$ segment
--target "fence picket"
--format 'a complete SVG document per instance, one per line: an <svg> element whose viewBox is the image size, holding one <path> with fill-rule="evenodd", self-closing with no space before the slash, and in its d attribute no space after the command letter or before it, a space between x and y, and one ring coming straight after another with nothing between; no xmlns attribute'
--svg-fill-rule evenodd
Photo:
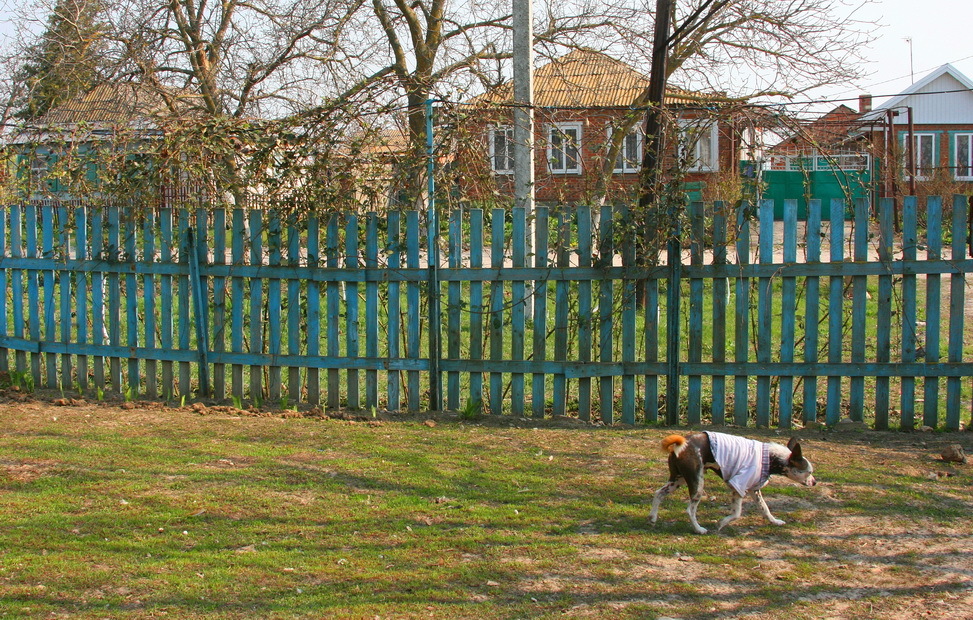
<svg viewBox="0 0 973 620"><path fill-rule="evenodd" d="M623 280L622 299L622 326L621 359L623 364L621 409L622 423L627 424L636 424L636 388L635 375L630 369L636 360L636 323L637 317L636 280L630 276ZM623 245L622 252L622 265L628 269L634 269L636 265L636 253L635 244L629 243ZM624 208L621 211L621 221L625 230L632 230L629 210Z"/></svg>
<svg viewBox="0 0 973 620"><path fill-rule="evenodd" d="M244 352L245 315L244 308L244 290L245 280L242 276L231 277L231 318L230 347L232 352L241 357ZM231 264L235 267L239 268L245 265L244 243L247 237L245 214L244 210L240 208L235 208L232 213ZM245 395L244 372L244 365L238 362L231 365L231 391L238 404L242 404ZM164 283L168 276L163 276Z"/></svg>
<svg viewBox="0 0 973 620"><path fill-rule="evenodd" d="M379 356L378 347L379 337L378 314L378 283L370 278L366 285L365 295L366 299L365 316L366 332L365 356L372 360L377 360ZM368 212L366 219L366 233L365 270L378 270L378 218L376 212ZM365 405L369 408L378 408L378 373L374 366L365 371ZM309 282L309 290L313 283L316 288L316 283Z"/></svg>
<svg viewBox="0 0 973 620"><path fill-rule="evenodd" d="M400 286L397 280L391 280L388 286L388 314L387 318L388 334L388 357L390 361L400 358L400 331L399 327L400 313ZM389 253L388 260L389 272L396 273L401 267L401 254L402 240L400 214L396 212L391 212L388 217L388 243ZM388 410L397 411L401 408L401 376L398 369L390 369L388 373Z"/></svg>
<svg viewBox="0 0 973 620"><path fill-rule="evenodd" d="M689 302L687 360L690 364L698 364L702 362L703 337L703 278L692 276L688 279L690 295ZM692 267L702 268L705 239L703 212L703 203L693 201L689 206L690 240L690 258ZM697 425L701 422L702 400L702 376L694 374L688 377L687 402L687 416L689 425Z"/></svg>
<svg viewBox="0 0 973 620"><path fill-rule="evenodd" d="M105 275L104 271L95 271L92 276L92 322L93 342L96 346L105 344L107 334L104 321L105 315L104 293ZM104 246L103 209L95 209L92 214L92 233L90 239L90 248L89 252L92 259L102 263L107 259ZM104 355L95 355L93 362L93 379L96 389L104 391L106 387L105 374L105 365L106 361ZM172 349L171 330L171 304L163 304L163 317L169 314L170 339L166 340L166 332L163 331L162 347L166 349ZM171 289L167 291L164 285L163 290L163 299L172 300ZM163 235L165 235L165 225L163 225Z"/></svg>
<svg viewBox="0 0 973 620"><path fill-rule="evenodd" d="M584 365L592 360L592 281L581 279L578 284L578 361ZM592 225L591 208L586 206L579 206L577 212L577 226L579 267L589 269L592 265ZM591 379L585 375L578 379L578 397L579 419L587 421L591 420Z"/></svg>
<svg viewBox="0 0 973 620"><path fill-rule="evenodd" d="M773 290L773 277L761 277L758 281L757 344L757 362L763 368L771 363L772 350ZM760 203L759 220L759 261L761 265L772 264L774 260L774 240L773 201L765 200ZM758 369L756 389L756 425L760 428L768 428L771 423L771 410L770 393L771 379L769 375L763 374Z"/></svg>
<svg viewBox="0 0 973 620"><path fill-rule="evenodd" d="M903 201L902 222L902 248L904 263L902 282L902 317L901 334L902 347L901 360L905 363L912 363L916 361L917 327L917 303L916 276L909 266L917 257L917 201L915 197L905 197ZM903 376L901 380L901 415L900 424L903 428L912 429L915 424L915 377Z"/></svg>
<svg viewBox="0 0 973 620"><path fill-rule="evenodd" d="M713 293L712 316L712 350L713 362L718 365L725 364L727 345L726 336L728 295L729 291L727 277L714 277L712 288ZM713 257L712 264L716 267L727 266L727 222L725 213L726 205L718 201L714 206L713 227ZM724 375L712 375L712 395L711 416L713 425L724 425L726 420L726 380Z"/></svg>
<svg viewBox="0 0 973 620"><path fill-rule="evenodd" d="M520 362L524 360L525 343L526 305L526 286L524 281L517 279L512 282L511 289L512 296L511 309L511 359L515 362ZM512 265L515 269L523 269L526 265L526 209L522 207L514 207L512 211L513 216L511 245ZM525 409L525 379L523 373L515 372L511 374L511 413L518 417L523 417Z"/></svg>
<svg viewBox="0 0 973 620"><path fill-rule="evenodd" d="M749 278L743 275L750 262L751 240L749 219L747 213L748 205L742 202L737 211L737 243L736 248L738 269L742 273L736 277L735 286L735 350L734 361L738 363L747 363L749 356L749 331L750 287ZM737 374L734 379L734 423L742 427L747 425L749 417L748 378L745 374Z"/></svg>
<svg viewBox="0 0 973 620"><path fill-rule="evenodd" d="M214 276L213 281L213 326L211 340L214 352L219 355L226 351L226 305L228 297L227 292L227 278L223 276ZM212 211L213 230L213 265L225 265L227 245L226 240L226 209L219 208ZM226 399L226 365L221 363L213 363L213 398L220 400ZM146 286L147 290L151 281L147 275ZM146 243L150 240L148 229L146 235ZM151 212L147 215L151 218Z"/></svg>
<svg viewBox="0 0 973 620"><path fill-rule="evenodd" d="M843 310L844 280L842 276L834 275L829 278L829 317L828 328L829 346L828 361L834 364L841 363L844 338L843 331L844 321ZM830 264L838 264L844 262L844 219L845 205L843 201L833 199L830 208ZM826 413L826 421L828 425L834 425L839 421L841 410L841 375L833 375L828 377L827 383L828 405Z"/></svg>
<svg viewBox="0 0 973 620"><path fill-rule="evenodd" d="M41 323L42 315L39 311L39 275L37 269L28 269L27 274L28 300L28 314L27 322L29 338L34 342L41 343ZM26 239L27 246L26 251L27 258L37 258L39 253L38 240L37 205L29 205L25 211ZM35 385L41 385L41 363L42 355L38 349L31 352L31 373Z"/></svg>
<svg viewBox="0 0 973 620"><path fill-rule="evenodd" d="M72 323L72 292L76 293L76 286L73 287L73 274L66 267L70 258L71 242L69 222L70 214L66 206L62 204L57 208L57 227L58 251L62 263L62 267L57 274L60 296L60 308L59 319L61 334L61 343L66 350L71 343ZM72 379L74 375L72 356L66 352L61 354L61 389L66 391L73 388ZM0 308L0 317L5 315ZM0 248L0 256L4 255Z"/></svg>
<svg viewBox="0 0 973 620"><path fill-rule="evenodd" d="M250 279L249 301L249 330L250 334L249 353L259 355L263 353L263 324L261 311L263 306L263 285L262 278L258 276ZM249 214L250 266L262 267L263 263L263 213L258 210L253 210ZM263 400L262 377L262 367L254 362L249 369L249 380L250 389L249 394L251 402L259 403Z"/></svg>
<svg viewBox="0 0 973 620"><path fill-rule="evenodd" d="M461 360L461 323L462 311L461 286L459 281L450 281L447 285L447 338L446 355L449 360ZM448 222L449 268L454 270L462 268L462 234L463 212L459 208L450 212ZM451 410L458 410L460 406L460 373L456 370L447 372L447 390L446 407Z"/></svg>
<svg viewBox="0 0 973 620"><path fill-rule="evenodd" d="M146 270L142 277L142 281L145 335L144 340L146 349L155 349L157 344L156 339L156 297L158 293L155 286L155 278L152 270ZM150 209L143 215L142 230L142 262L151 266L156 264L155 236L156 226L155 212ZM148 398L155 399L159 397L158 389L157 362L154 357L150 356L145 360L145 393Z"/></svg>
<svg viewBox="0 0 973 620"><path fill-rule="evenodd" d="M126 323L127 346L131 352L138 347L139 335L138 278L136 274L136 267L138 260L136 252L138 228L131 208L127 208L123 211L125 259L130 265L125 278ZM134 355L130 354L127 365L129 397L134 398L140 393L141 376L139 366L139 359Z"/></svg>
<svg viewBox="0 0 973 620"><path fill-rule="evenodd" d="M173 336L172 289L173 275L164 272L160 277L161 300L160 309L160 345L163 350L171 350L173 346ZM172 217L172 211L168 208L161 208L159 212L160 246L160 257L162 266L167 267L171 265L173 256ZM162 371L161 393L163 398L170 399L174 396L174 369L172 360L161 361ZM98 327L95 326L95 338L98 343ZM97 314L98 303L96 299L93 303ZM240 331L242 339L242 324ZM99 366L96 359L96 369Z"/></svg>
<svg viewBox="0 0 973 620"><path fill-rule="evenodd" d="M796 310L797 288L796 278L792 276L783 276L781 286L781 330L780 363L789 364L794 361L794 352L796 341ZM798 204L796 200L785 200L783 215L783 250L782 257L784 265L794 265L797 260L797 212ZM793 416L794 376L782 376L779 381L779 405L778 428L788 429L792 427Z"/></svg>
<svg viewBox="0 0 973 620"><path fill-rule="evenodd" d="M855 275L852 279L851 349L851 360L853 364L864 364L865 354L867 275ZM868 222L868 202L863 199L856 199L854 203L854 238L853 257L856 262L865 262L868 258L868 243L869 239ZM851 377L850 385L849 404L850 414L853 421L860 422L864 420L865 381L863 376Z"/></svg>
<svg viewBox="0 0 973 620"><path fill-rule="evenodd" d="M6 341L8 334L7 290L8 278L8 271L0 268L0 341ZM7 233L9 229L8 215L9 211L6 207L0 206L0 261L7 256ZM3 342L0 342L0 372L9 372L9 350L5 347Z"/></svg>
<svg viewBox="0 0 973 620"><path fill-rule="evenodd" d="M485 307L483 301L483 283L479 280L470 280L470 360L474 362L480 362L484 360L484 349L483 342ZM471 209L470 214L470 269L478 270L483 268L484 235L483 214L483 209ZM475 370L470 374L470 400L474 411L478 408L483 411L483 373Z"/></svg>
<svg viewBox="0 0 973 620"><path fill-rule="evenodd" d="M191 296L188 269L185 269L178 277L177 281L178 311L178 349L183 352L188 352L191 348L191 337L192 333L190 317ZM188 267L190 258L187 242L190 223L188 210L180 210L177 219L177 234L176 239L179 265ZM192 395L191 374L192 369L190 361L180 361L179 366L179 396L188 398Z"/></svg>
<svg viewBox="0 0 973 620"><path fill-rule="evenodd" d="M924 361L928 364L937 364L940 360L941 306L941 278L939 274L927 274L926 279L926 321L924 354ZM927 260L941 260L942 238L942 199L938 196L930 196L927 201L926 222L926 242ZM928 376L924 378L923 417L923 425L935 428L939 422L939 392L940 386L939 377Z"/></svg>
<svg viewBox="0 0 973 620"><path fill-rule="evenodd" d="M879 238L878 257L884 268L883 274L878 277L878 293L876 324L876 362L881 364L891 362L891 328L893 279L891 273L893 253L894 230L893 226L894 200L887 198L880 203L879 214ZM875 430L887 430L889 425L890 399L890 377L877 377L875 391Z"/></svg>
<svg viewBox="0 0 973 620"><path fill-rule="evenodd" d="M599 283L599 360L603 363L611 363L613 358L614 282L609 279L601 279ZM613 209L609 206L602 206L599 222L599 261L602 268L611 266L615 251L613 240ZM612 375L600 377L599 384L599 406L602 422L610 425L613 421L614 388Z"/></svg>
<svg viewBox="0 0 973 620"><path fill-rule="evenodd" d="M546 341L547 343L548 307L548 282L546 277L533 282L533 288L532 359L538 362L544 362L547 358ZM536 207L534 213L535 240L534 245L534 264L537 269L544 270L548 268L549 254L549 231L550 223L549 212L546 207ZM544 416L546 405L546 375L542 373L534 373L532 377L532 416L540 418Z"/></svg>
<svg viewBox="0 0 973 620"><path fill-rule="evenodd" d="M267 282L267 322L268 330L267 349L272 361L267 371L268 381L268 396L272 403L281 403L282 387L282 368L276 362L282 351L282 282L280 278L268 277ZM282 263L282 231L280 213L276 210L271 210L268 214L268 223L267 238L269 267L280 267Z"/></svg>
<svg viewBox="0 0 973 620"><path fill-rule="evenodd" d="M568 358L569 300L569 282L559 279L555 284L554 335L554 345L553 360L561 362L566 362ZM558 268L565 269L570 266L571 230L571 213L566 209L562 209L557 212L557 250L556 263ZM567 409L567 378L563 372L554 373L552 382L553 386L553 414L557 416L565 416Z"/></svg>
<svg viewBox="0 0 973 620"><path fill-rule="evenodd" d="M44 292L44 343L52 343L57 341L56 329L57 321L55 311L54 271L50 269L44 269L42 277ZM53 247L54 235L53 224L54 210L52 205L46 203L42 208L42 257L53 261ZM53 352L45 354L46 386L50 388L58 388L56 356Z"/></svg>
<svg viewBox="0 0 973 620"><path fill-rule="evenodd" d="M108 274L108 344L112 347L119 347L121 343L121 316L122 310L121 287L121 280L118 272L113 270ZM117 264L121 262L121 231L120 210L118 206L110 205L107 210L107 260L112 263ZM117 394L122 394L122 381L121 360L117 354L109 355L109 382L113 391ZM189 321L180 316L180 328Z"/></svg>
<svg viewBox="0 0 973 620"><path fill-rule="evenodd" d="M360 356L359 341L360 320L358 282L351 281L345 283L345 324L346 340L345 357L356 358ZM357 271L360 267L359 258L359 232L358 217L354 214L348 214L345 229L345 268ZM359 372L357 368L349 368L347 372L346 401L346 406L352 409L358 409L361 405L359 378Z"/></svg>
<svg viewBox="0 0 973 620"><path fill-rule="evenodd" d="M420 333L420 323L422 314L420 307L421 292L419 282L411 279L406 286L406 356L411 359L419 359L421 350ZM420 249L421 241L419 212L410 210L406 215L406 240L407 268L416 270L420 269ZM420 371L410 369L407 373L407 406L409 411L418 411L420 406Z"/></svg>
<svg viewBox="0 0 973 620"><path fill-rule="evenodd" d="M321 316L320 307L321 299L319 282L313 279L308 282L307 289L307 326L306 349L308 357L315 358L320 356ZM307 222L307 238L306 245L308 270L315 271L319 268L320 258L320 221L317 214L311 214ZM315 406L321 402L320 370L316 367L308 366L306 378L307 402ZM372 241L376 246L377 253L377 238ZM377 330L377 315L374 323Z"/></svg>
<svg viewBox="0 0 973 620"><path fill-rule="evenodd" d="M503 340L504 310L504 282L498 279L491 282L490 293L489 333L491 361L498 365L503 360L504 346ZM504 241L505 211L501 209L493 209L491 225L492 230L491 245L491 270L499 274L503 270L504 258ZM503 413L503 374L498 371L490 372L490 413L496 415Z"/></svg>
<svg viewBox="0 0 973 620"><path fill-rule="evenodd" d="M819 358L820 277L812 275L805 278L805 311L804 362L808 365L818 364ZM821 265L821 238L822 204L820 200L809 200L808 205L807 218L805 227L806 263L816 265ZM803 421L805 425L816 422L818 417L818 377L813 375L804 375L803 380L804 384Z"/></svg>
<svg viewBox="0 0 973 620"><path fill-rule="evenodd" d="M961 363L963 355L965 316L965 278L963 274L954 272L950 277L950 319L949 326L948 363ZM966 235L959 232L966 232L968 198L964 196L955 196L953 202L951 228L952 233L951 260L958 261L965 258ZM949 430L958 430L960 426L961 381L959 377L948 377L946 381L947 385L945 427Z"/></svg>

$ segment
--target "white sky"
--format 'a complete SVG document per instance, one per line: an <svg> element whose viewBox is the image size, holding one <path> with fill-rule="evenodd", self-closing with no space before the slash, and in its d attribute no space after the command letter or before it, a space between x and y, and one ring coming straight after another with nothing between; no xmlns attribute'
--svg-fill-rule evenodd
<svg viewBox="0 0 973 620"><path fill-rule="evenodd" d="M894 95L910 85L910 46L906 39L911 37L911 70L916 80L945 63L950 63L973 80L973 37L970 32L973 21L973 4L966 0L875 0L860 9L856 14L862 20L875 21L883 25L876 30L876 40L863 54L869 61L865 68L870 75L856 84L820 90L815 96L828 99L847 98L849 107L856 107L858 94L867 93L875 95L875 104L881 103L883 95ZM0 39L11 32L10 20L14 11L31 0L0 0Z"/></svg>
<svg viewBox="0 0 973 620"><path fill-rule="evenodd" d="M950 63L973 80L973 37L970 32L973 21L973 3L963 0L877 0L863 7L855 14L863 20L874 21L884 25L875 31L876 41L862 54L870 61L865 68L870 75L854 85L827 89L820 94L827 97L849 98L848 106L857 108L857 95L865 93L875 96L875 105L881 102L880 96L897 94L910 85L913 80L910 76L910 44L906 39L911 37L912 65L915 82L943 64Z"/></svg>

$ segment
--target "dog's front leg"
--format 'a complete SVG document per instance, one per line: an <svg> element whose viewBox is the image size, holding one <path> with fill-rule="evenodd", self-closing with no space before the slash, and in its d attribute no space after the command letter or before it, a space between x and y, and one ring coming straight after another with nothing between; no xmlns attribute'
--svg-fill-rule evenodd
<svg viewBox="0 0 973 620"><path fill-rule="evenodd" d="M661 503L664 498L679 487L681 483L681 479L674 479L676 480L671 480L657 491L653 499L650 515L650 523L655 524L657 520L658 511Z"/></svg>
<svg viewBox="0 0 973 620"><path fill-rule="evenodd" d="M734 491L731 506L731 514L721 520L718 527L718 531L722 530L728 524L740 518L742 511L743 496Z"/></svg>
<svg viewBox="0 0 973 620"><path fill-rule="evenodd" d="M765 516L770 523L780 526L785 524L785 521L778 519L772 515L766 502L762 494L761 490L757 489L754 493Z"/></svg>

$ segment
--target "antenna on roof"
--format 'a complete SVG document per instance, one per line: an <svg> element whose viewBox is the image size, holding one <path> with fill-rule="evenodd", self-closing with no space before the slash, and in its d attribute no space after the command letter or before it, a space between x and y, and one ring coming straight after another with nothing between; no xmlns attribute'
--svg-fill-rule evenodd
<svg viewBox="0 0 973 620"><path fill-rule="evenodd" d="M913 42L912 37L904 37L904 40L908 43L909 47L910 71L910 79L912 84L914 84L914 78L913 55Z"/></svg>

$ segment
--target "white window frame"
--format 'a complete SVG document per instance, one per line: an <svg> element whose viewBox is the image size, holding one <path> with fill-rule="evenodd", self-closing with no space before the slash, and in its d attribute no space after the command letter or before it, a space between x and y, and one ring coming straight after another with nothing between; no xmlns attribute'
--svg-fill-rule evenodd
<svg viewBox="0 0 973 620"><path fill-rule="evenodd" d="M570 122L568 123L553 123L548 125L547 134L547 160L548 170L553 174L581 174L582 143L583 135L581 122ZM575 132L574 145L575 156L572 162L567 149L556 149L556 143L559 136L563 138L570 136L568 132ZM563 162L559 162L559 156L563 157Z"/></svg>
<svg viewBox="0 0 973 620"><path fill-rule="evenodd" d="M643 133L637 129L633 129L626 136L616 157L613 172L616 174L637 173L641 170L641 166L643 147ZM613 139L616 128L609 126L607 130L609 145ZM628 152L629 140L633 135L635 139L634 153Z"/></svg>
<svg viewBox="0 0 973 620"><path fill-rule="evenodd" d="M717 172L719 168L719 127L717 121L706 118L680 119L679 124L680 128L679 135L679 156L690 164L687 170L691 172ZM710 152L705 159L701 153L703 137L710 142ZM686 152L687 144L692 150L691 155Z"/></svg>
<svg viewBox="0 0 973 620"><path fill-rule="evenodd" d="M938 138L937 133L933 132L917 132L913 134L914 141L913 145L916 169L915 179L920 181L929 180L939 165ZM908 145L909 133L903 133L903 174L904 178L909 178L910 174ZM922 143L927 137L931 143L929 147L931 154L930 162L927 173L924 173L924 169L922 165L922 155L924 151L922 147Z"/></svg>
<svg viewBox="0 0 973 620"><path fill-rule="evenodd" d="M973 180L973 132L960 132L953 135L954 180ZM967 154L966 161L960 162L959 150L961 140L967 141ZM966 174L960 175L961 164L965 168Z"/></svg>
<svg viewBox="0 0 973 620"><path fill-rule="evenodd" d="M506 175L514 173L513 135L514 131L512 126L508 125L499 125L491 128L489 132L489 146L490 166L493 173ZM503 133L507 151L503 156L506 160L508 167L502 167L498 166L498 155L496 152L496 144L497 134Z"/></svg>

